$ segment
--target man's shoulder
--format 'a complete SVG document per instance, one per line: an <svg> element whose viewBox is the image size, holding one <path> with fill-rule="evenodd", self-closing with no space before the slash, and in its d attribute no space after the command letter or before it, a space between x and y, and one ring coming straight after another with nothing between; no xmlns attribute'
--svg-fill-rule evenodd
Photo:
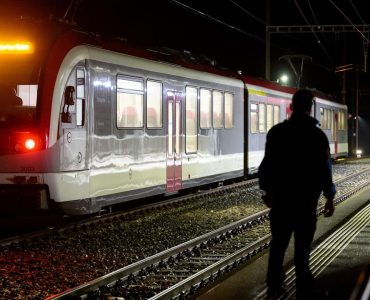
<svg viewBox="0 0 370 300"><path fill-rule="evenodd" d="M278 131L283 129L289 126L289 122L288 120L284 120L284 121L277 124L273 126L270 130L271 131Z"/></svg>

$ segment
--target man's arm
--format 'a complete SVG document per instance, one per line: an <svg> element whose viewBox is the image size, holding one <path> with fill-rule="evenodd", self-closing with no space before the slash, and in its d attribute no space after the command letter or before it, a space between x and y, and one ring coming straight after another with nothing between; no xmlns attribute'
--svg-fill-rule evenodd
<svg viewBox="0 0 370 300"><path fill-rule="evenodd" d="M332 166L330 156L330 148L327 148L326 153L326 159L324 169L324 180L323 193L326 199L326 203L324 209L324 215L325 217L329 217L333 215L335 209L334 206L334 199L336 192L336 188L333 182L332 177Z"/></svg>
<svg viewBox="0 0 370 300"><path fill-rule="evenodd" d="M272 207L273 196L271 191L272 187L272 166L271 149L270 136L268 133L267 135L265 147L265 154L263 159L258 169L259 186L261 190L263 190L266 194L262 195L262 199L267 207L270 208Z"/></svg>

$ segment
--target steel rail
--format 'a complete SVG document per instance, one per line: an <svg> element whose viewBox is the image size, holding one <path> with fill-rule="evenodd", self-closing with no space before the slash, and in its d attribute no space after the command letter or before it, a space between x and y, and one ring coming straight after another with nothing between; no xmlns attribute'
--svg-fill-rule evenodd
<svg viewBox="0 0 370 300"><path fill-rule="evenodd" d="M368 204L363 208L354 216L316 247L311 251L310 260L310 266L313 276L316 277L327 267L364 228L369 223L370 215L370 204ZM286 292L278 299L289 299L293 298L296 292L295 287L295 268L291 267L287 272L285 282ZM370 184L370 179L368 181L340 196L341 197L334 202L337 204L348 198L352 195ZM267 289L264 289L255 299L266 299L266 295Z"/></svg>
<svg viewBox="0 0 370 300"><path fill-rule="evenodd" d="M175 257L178 253L198 246L208 240L225 234L235 228L249 224L256 220L264 220L267 216L269 209L267 209L254 215L225 226L208 234L203 235L190 241L150 257L146 259L123 268L68 291L51 299L63 299L74 296L74 297L88 293L89 291L98 289L101 285L113 285L117 280L126 278L132 274L137 274L146 267L158 265L162 260L167 260L171 257ZM212 280L219 275L221 271L231 265L239 262L245 257L249 257L268 247L271 235L266 236L228 256L218 261L214 264L206 268L159 293L151 299L161 299L183 295L204 285L207 280ZM341 195L335 201L336 204L346 199L360 189L368 185L369 181L348 192ZM323 210L323 206L318 209L318 215Z"/></svg>
<svg viewBox="0 0 370 300"><path fill-rule="evenodd" d="M95 289L103 285L113 283L119 279L126 278L133 274L137 274L142 270L148 267L157 265L161 262L167 260L171 257L175 257L180 253L198 246L205 242L214 238L222 236L236 228L248 225L251 226L256 221L262 221L266 219L269 211L269 209L267 209L222 227L209 233L203 235L181 244L137 262L103 276L51 298L49 299L62 299L83 294Z"/></svg>

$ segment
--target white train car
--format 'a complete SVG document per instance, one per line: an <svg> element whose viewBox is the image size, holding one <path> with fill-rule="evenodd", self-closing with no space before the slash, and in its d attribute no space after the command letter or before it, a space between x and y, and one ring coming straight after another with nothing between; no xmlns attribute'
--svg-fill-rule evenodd
<svg viewBox="0 0 370 300"><path fill-rule="evenodd" d="M292 97L296 89L282 86L262 80L244 76L243 80L248 93L248 103L247 101L248 113L246 127L245 131L248 133L246 158L249 174L256 173L264 155L264 151L267 133L272 126L289 118L292 112L290 106ZM330 146L331 157L335 159L348 156L348 135L347 122L348 114L346 105L340 104L329 100L314 90L313 92L316 96L311 115L319 121L320 128L324 131L328 138Z"/></svg>
<svg viewBox="0 0 370 300"><path fill-rule="evenodd" d="M348 113L347 106L342 104L331 101L325 98L320 95L318 95L315 100L313 109L312 114L320 123L320 127L326 134L329 140L331 157L335 159L348 156L348 126L347 122L348 118Z"/></svg>
<svg viewBox="0 0 370 300"><path fill-rule="evenodd" d="M115 45L102 42L94 37L75 31L68 31L56 35L52 34L44 35L43 39L51 38L50 42L37 43L35 38L28 43L34 48L33 53L3 53L2 58L13 73L10 77L2 69L1 82L7 83L0 89L7 107L0 122L0 134L3 141L10 141L1 145L0 162L0 194L5 207L22 209L59 207L67 214L87 214L97 212L102 208L121 202L153 195L171 193L183 189L243 176L244 172L243 123L244 99L242 82L238 79L209 72L157 61L148 54L132 53L119 43ZM18 64L14 61L18 54Z"/></svg>
<svg viewBox="0 0 370 300"><path fill-rule="evenodd" d="M0 43L0 190L2 212L19 211L46 210L57 207L67 214L91 214L118 203L160 194L176 193L180 190L247 176L256 172L264 154L266 134L271 127L289 117L291 97L296 90L204 66L180 62L175 64L162 61L160 54L131 48L121 41L104 40L100 37L67 28L59 24L51 24L11 28L11 36ZM346 107L318 97L313 111L329 138L333 158L346 155L348 151L346 119ZM9 28L2 26L1 37L6 37Z"/></svg>

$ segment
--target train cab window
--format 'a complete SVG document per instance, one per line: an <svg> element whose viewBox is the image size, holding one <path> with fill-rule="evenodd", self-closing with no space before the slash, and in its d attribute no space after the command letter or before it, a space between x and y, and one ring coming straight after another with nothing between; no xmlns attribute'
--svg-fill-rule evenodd
<svg viewBox="0 0 370 300"><path fill-rule="evenodd" d="M162 84L163 83L155 81L149 80L147 82L147 128L161 128L162 126Z"/></svg>
<svg viewBox="0 0 370 300"><path fill-rule="evenodd" d="M259 132L266 132L266 105L264 104L260 104L258 105L259 109L259 114L258 112L259 119L258 117L259 123L258 121Z"/></svg>
<svg viewBox="0 0 370 300"><path fill-rule="evenodd" d="M211 90L210 90L202 88L200 90L200 128L204 129L208 129L212 127L212 118L211 120L212 112L212 97Z"/></svg>
<svg viewBox="0 0 370 300"><path fill-rule="evenodd" d="M257 104L251 103L250 108L250 132L253 133L257 133L258 131L258 106Z"/></svg>
<svg viewBox="0 0 370 300"><path fill-rule="evenodd" d="M280 121L280 107L276 105L274 105L274 112L273 125L275 125L279 123Z"/></svg>
<svg viewBox="0 0 370 300"><path fill-rule="evenodd" d="M266 104L266 131L269 131L273 125L273 117L274 119L273 110L273 105L268 104L267 106Z"/></svg>
<svg viewBox="0 0 370 300"><path fill-rule="evenodd" d="M198 131L197 124L197 118L198 112L197 107L198 89L193 87L186 87L186 101L185 105L186 111L185 134L185 143L186 153L196 153L198 148L198 142L197 135Z"/></svg>
<svg viewBox="0 0 370 300"><path fill-rule="evenodd" d="M0 67L0 126L4 128L9 128L15 126L33 126L36 119L36 114L37 108L40 104L37 100L40 66L35 61L19 59L6 63L6 57L4 56L5 61L1 60Z"/></svg>
<svg viewBox="0 0 370 300"><path fill-rule="evenodd" d="M223 93L219 91L215 91L215 89L212 94L213 96L213 128L223 128L224 124L223 123Z"/></svg>
<svg viewBox="0 0 370 300"><path fill-rule="evenodd" d="M142 79L138 78L134 78L120 77L120 75L117 79L117 128L143 128L143 114L144 92L144 84Z"/></svg>
<svg viewBox="0 0 370 300"><path fill-rule="evenodd" d="M36 107L36 103L37 91L38 86L36 85L17 85L16 91L16 95L18 95L18 97L22 99L22 105L26 107Z"/></svg>
<svg viewBox="0 0 370 300"><path fill-rule="evenodd" d="M224 107L225 117L224 116L225 122L225 128L233 128L234 124L233 105L233 94L225 92L225 103Z"/></svg>

